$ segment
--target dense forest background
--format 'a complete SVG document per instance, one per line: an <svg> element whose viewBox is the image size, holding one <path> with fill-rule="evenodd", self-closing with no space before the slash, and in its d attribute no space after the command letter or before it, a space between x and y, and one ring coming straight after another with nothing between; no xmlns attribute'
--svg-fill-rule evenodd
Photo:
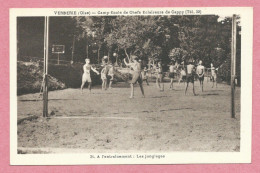
<svg viewBox="0 0 260 173"><path fill-rule="evenodd" d="M151 61L162 61L164 66L173 60L180 62L192 59L196 62L202 60L205 66L209 67L211 63L220 68L220 74L228 78L230 74L231 40L232 19L228 17L220 19L217 15L200 15L198 16L108 16L74 17L50 17L49 39L50 61L57 59L57 54L52 54L51 49L53 45L65 45L65 53L60 55L60 59L68 62L72 60L75 62L83 62L86 57L90 58L92 63L97 64L101 62L102 57L107 56L114 64L120 64L123 58L131 57L131 55L136 55L143 60L144 65ZM32 57L43 58L44 36L44 17L19 17L17 20L17 32L18 60L22 60L26 57ZM240 76L241 42L241 38L240 33L241 29L238 19L237 50L237 75ZM74 44L74 53L72 58L73 42Z"/></svg>

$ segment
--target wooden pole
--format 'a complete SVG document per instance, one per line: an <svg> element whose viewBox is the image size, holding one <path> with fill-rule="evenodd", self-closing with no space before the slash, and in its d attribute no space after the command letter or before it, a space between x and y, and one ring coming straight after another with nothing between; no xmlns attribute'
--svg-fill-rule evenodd
<svg viewBox="0 0 260 173"><path fill-rule="evenodd" d="M74 54L75 40L75 35L74 35L72 47L72 58L71 60L73 63L74 59Z"/></svg>
<svg viewBox="0 0 260 173"><path fill-rule="evenodd" d="M236 35L237 31L236 22L236 15L233 15L232 22L232 35L231 52L231 117L234 118L235 118L235 86L236 70Z"/></svg>
<svg viewBox="0 0 260 173"><path fill-rule="evenodd" d="M43 79L44 77L43 90L43 117L47 117L48 115L48 53L49 49L48 51L49 33L49 17L45 17L45 21L44 36L44 72Z"/></svg>

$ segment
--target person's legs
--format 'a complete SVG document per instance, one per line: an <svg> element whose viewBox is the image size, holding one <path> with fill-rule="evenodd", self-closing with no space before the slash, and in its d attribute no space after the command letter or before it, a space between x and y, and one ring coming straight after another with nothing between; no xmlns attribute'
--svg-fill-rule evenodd
<svg viewBox="0 0 260 173"><path fill-rule="evenodd" d="M213 83L212 88L214 87L214 81L215 83L214 78L213 76L212 79L212 85Z"/></svg>
<svg viewBox="0 0 260 173"><path fill-rule="evenodd" d="M215 77L216 79L215 78L216 85L216 89L217 87L217 76Z"/></svg>
<svg viewBox="0 0 260 173"><path fill-rule="evenodd" d="M105 79L104 83L104 87L106 91L107 89L107 79Z"/></svg>
<svg viewBox="0 0 260 173"><path fill-rule="evenodd" d="M148 79L146 79L146 82L148 86L149 84Z"/></svg>
<svg viewBox="0 0 260 173"><path fill-rule="evenodd" d="M194 82L192 83L193 87L193 94L196 95L195 93Z"/></svg>
<svg viewBox="0 0 260 173"><path fill-rule="evenodd" d="M89 82L88 86L89 92L91 92L92 82Z"/></svg>
<svg viewBox="0 0 260 173"><path fill-rule="evenodd" d="M160 89L159 78L157 76L156 80L156 84L158 89Z"/></svg>
<svg viewBox="0 0 260 173"><path fill-rule="evenodd" d="M185 96L189 85L189 82L187 82L185 92Z"/></svg>
<svg viewBox="0 0 260 173"><path fill-rule="evenodd" d="M142 83L139 83L140 88L142 93L142 96L145 97L144 92L143 86Z"/></svg>
<svg viewBox="0 0 260 173"><path fill-rule="evenodd" d="M85 86L85 83L87 82L82 80L81 88L81 92L83 92L84 84Z"/></svg>
<svg viewBox="0 0 260 173"><path fill-rule="evenodd" d="M104 80L103 78L102 81L102 90L104 90L104 84L105 86Z"/></svg>
<svg viewBox="0 0 260 173"><path fill-rule="evenodd" d="M172 77L171 82L171 87L173 90L173 85L174 79Z"/></svg>
<svg viewBox="0 0 260 173"><path fill-rule="evenodd" d="M159 82L160 80L160 91L164 91L164 84L162 78L161 76Z"/></svg>
<svg viewBox="0 0 260 173"><path fill-rule="evenodd" d="M113 88L112 87L113 80L110 80L109 85L109 89Z"/></svg>
<svg viewBox="0 0 260 173"><path fill-rule="evenodd" d="M133 98L134 96L134 84L132 83L130 84L131 88L131 93L130 98Z"/></svg>
<svg viewBox="0 0 260 173"><path fill-rule="evenodd" d="M201 83L202 91L203 93L203 85L204 81L202 79Z"/></svg>

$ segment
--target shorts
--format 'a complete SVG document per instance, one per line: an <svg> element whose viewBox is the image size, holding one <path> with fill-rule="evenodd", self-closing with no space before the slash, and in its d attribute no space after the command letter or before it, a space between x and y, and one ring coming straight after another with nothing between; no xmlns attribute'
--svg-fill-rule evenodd
<svg viewBox="0 0 260 173"><path fill-rule="evenodd" d="M174 78L174 73L172 72L169 73L169 78Z"/></svg>
<svg viewBox="0 0 260 173"><path fill-rule="evenodd" d="M106 74L101 74L101 78L102 80L106 80L107 78Z"/></svg>
<svg viewBox="0 0 260 173"><path fill-rule="evenodd" d="M82 82L85 82L83 83L88 82L90 82L88 83L92 82L90 75L90 73L83 73L82 78Z"/></svg>
<svg viewBox="0 0 260 173"><path fill-rule="evenodd" d="M194 83L194 75L190 74L188 74L187 77L187 83L192 82L190 83Z"/></svg>
<svg viewBox="0 0 260 173"><path fill-rule="evenodd" d="M107 78L108 80L113 81L114 79L114 75L108 75Z"/></svg>
<svg viewBox="0 0 260 173"><path fill-rule="evenodd" d="M186 81L186 75L184 76L183 76L180 78L184 81Z"/></svg>
<svg viewBox="0 0 260 173"><path fill-rule="evenodd" d="M158 73L157 78L157 80L158 78L160 82L162 82L163 76L163 74L162 73Z"/></svg>
<svg viewBox="0 0 260 173"><path fill-rule="evenodd" d="M132 78L132 79L130 83L135 84L137 82L140 84L142 84L142 77L141 72L134 72Z"/></svg>
<svg viewBox="0 0 260 173"><path fill-rule="evenodd" d="M217 75L216 74L211 76L213 82L215 82L217 79Z"/></svg>
<svg viewBox="0 0 260 173"><path fill-rule="evenodd" d="M204 75L202 76L198 76L199 80L200 81L204 81Z"/></svg>

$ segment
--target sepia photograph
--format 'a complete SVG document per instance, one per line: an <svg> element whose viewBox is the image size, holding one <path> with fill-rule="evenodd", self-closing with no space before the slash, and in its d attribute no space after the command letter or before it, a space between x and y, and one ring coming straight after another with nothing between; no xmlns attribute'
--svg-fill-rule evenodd
<svg viewBox="0 0 260 173"><path fill-rule="evenodd" d="M166 157L165 153L184 152L227 153L241 153L241 86L246 87L241 78L242 74L246 76L242 66L242 31L244 26L241 22L243 16L236 12L230 15L220 14L210 14L202 15L200 10L181 11L169 9L170 14L162 10L149 10L130 10L126 13L115 10L111 12L99 10L88 15L82 11L53 11L58 15L34 16L20 15L15 17L15 29L16 53L14 57L16 82L16 123L16 155L33 155L96 153L88 158L115 159L162 159ZM145 153L140 155L132 153Z"/></svg>

